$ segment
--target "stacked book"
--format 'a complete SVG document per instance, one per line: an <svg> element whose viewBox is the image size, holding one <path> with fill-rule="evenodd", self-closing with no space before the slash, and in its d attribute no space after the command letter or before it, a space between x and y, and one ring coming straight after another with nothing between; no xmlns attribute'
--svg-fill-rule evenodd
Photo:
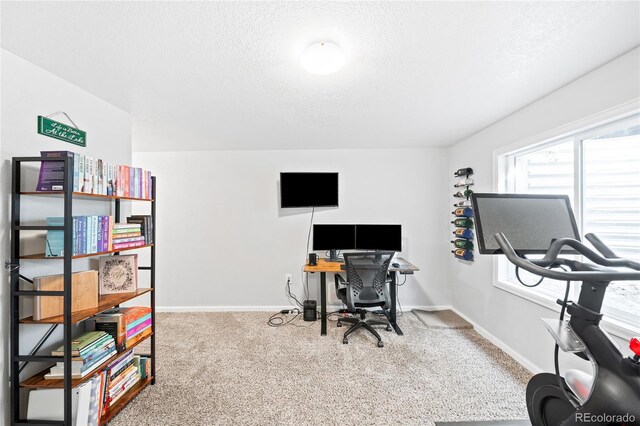
<svg viewBox="0 0 640 426"><path fill-rule="evenodd" d="M145 199L152 199L152 185L151 172L138 168L121 165L110 164L105 161L69 151L41 151L41 156L50 157L71 158L73 163L73 192ZM64 164L60 162L41 162L37 191L62 191L64 187Z"/></svg>
<svg viewBox="0 0 640 426"><path fill-rule="evenodd" d="M76 379L84 377L88 375L117 352L114 338L109 334L103 331L90 331L82 334L71 342L72 360L72 378ZM64 379L64 362L59 362L51 368L50 372L43 377L46 379ZM64 356L64 346L61 346L52 352L52 356Z"/></svg>
<svg viewBox="0 0 640 426"><path fill-rule="evenodd" d="M145 244L149 245L153 243L153 221L151 215L133 215L127 218L127 223L134 224L140 224L142 234L145 238Z"/></svg>
<svg viewBox="0 0 640 426"><path fill-rule="evenodd" d="M152 313L150 307L137 306L135 307L119 307L104 312L93 317L95 324L95 329L109 333L114 339L119 350L123 350L129 348L147 337L151 334Z"/></svg>
<svg viewBox="0 0 640 426"><path fill-rule="evenodd" d="M106 384L102 398L103 404L103 411L107 409L116 402L132 387L141 379L141 375L139 371L139 367L134 362L134 357L133 350L129 350L108 366L103 372Z"/></svg>
<svg viewBox="0 0 640 426"><path fill-rule="evenodd" d="M73 252L73 256L98 253L111 251L112 247L112 230L114 223L113 217L109 216L74 216L72 219L73 223L72 228ZM47 257L58 257L64 255L64 231L60 230L47 230L46 247L45 252ZM64 226L64 217L47 217L47 226Z"/></svg>
<svg viewBox="0 0 640 426"><path fill-rule="evenodd" d="M115 250L131 248L147 245L145 236L142 233L142 227L140 223L117 223L113 225L112 234L112 249Z"/></svg>

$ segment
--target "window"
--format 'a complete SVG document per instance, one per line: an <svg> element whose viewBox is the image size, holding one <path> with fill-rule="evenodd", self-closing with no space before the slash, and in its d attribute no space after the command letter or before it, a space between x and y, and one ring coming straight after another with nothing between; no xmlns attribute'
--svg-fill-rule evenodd
<svg viewBox="0 0 640 426"><path fill-rule="evenodd" d="M635 116L552 140L503 155L501 159L504 165L499 172L501 190L516 193L533 193L566 194L570 197L581 235L595 233L620 256L640 261L640 114ZM604 315L636 328L640 327L640 282L625 281L611 284L608 289L603 308ZM565 284L547 278L540 286L526 290L537 295L554 301L561 296ZM500 281L522 287L516 279L514 267L502 259L499 262L498 276ZM534 276L522 271L521 278L525 283L534 283L538 279ZM579 293L579 286L573 283L574 301Z"/></svg>

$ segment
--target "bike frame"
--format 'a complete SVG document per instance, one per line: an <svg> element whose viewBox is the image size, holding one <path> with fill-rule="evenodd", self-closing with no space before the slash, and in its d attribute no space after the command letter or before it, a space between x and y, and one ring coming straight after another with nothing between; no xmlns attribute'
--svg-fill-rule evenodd
<svg viewBox="0 0 640 426"><path fill-rule="evenodd" d="M582 424L585 415L602 414L612 416L634 416L635 420L640 422L640 407L636 405L640 397L640 367L629 358L625 358L619 350L617 346L600 328L600 322L603 316L601 310L606 290L610 282L583 281L578 302L568 304L567 311L571 316L569 323L575 333L586 345L588 353L577 355L591 360L595 365L594 383L589 397L562 425Z"/></svg>

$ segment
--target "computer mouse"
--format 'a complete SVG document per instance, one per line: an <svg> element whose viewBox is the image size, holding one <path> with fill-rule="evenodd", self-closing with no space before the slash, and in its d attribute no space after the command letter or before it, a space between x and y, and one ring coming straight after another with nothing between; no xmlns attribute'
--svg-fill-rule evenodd
<svg viewBox="0 0 640 426"><path fill-rule="evenodd" d="M399 263L392 263L392 266L397 268L401 265Z"/></svg>

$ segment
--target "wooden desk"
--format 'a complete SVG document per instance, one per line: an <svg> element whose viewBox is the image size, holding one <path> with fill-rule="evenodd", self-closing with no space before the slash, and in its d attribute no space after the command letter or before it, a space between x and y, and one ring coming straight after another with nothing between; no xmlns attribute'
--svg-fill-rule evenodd
<svg viewBox="0 0 640 426"><path fill-rule="evenodd" d="M327 335L327 314L326 273L346 273L340 266L345 264L342 262L329 262L324 259L319 259L316 266L304 265L304 272L315 273L320 272L321 298L321 335ZM391 278L390 292L391 300L391 305L387 317L391 325L398 335L404 335L397 324L396 309L397 300L396 287L396 272L402 274L412 274L420 269L403 258L397 257L392 260L392 263L399 263L398 268L390 265L389 270Z"/></svg>

